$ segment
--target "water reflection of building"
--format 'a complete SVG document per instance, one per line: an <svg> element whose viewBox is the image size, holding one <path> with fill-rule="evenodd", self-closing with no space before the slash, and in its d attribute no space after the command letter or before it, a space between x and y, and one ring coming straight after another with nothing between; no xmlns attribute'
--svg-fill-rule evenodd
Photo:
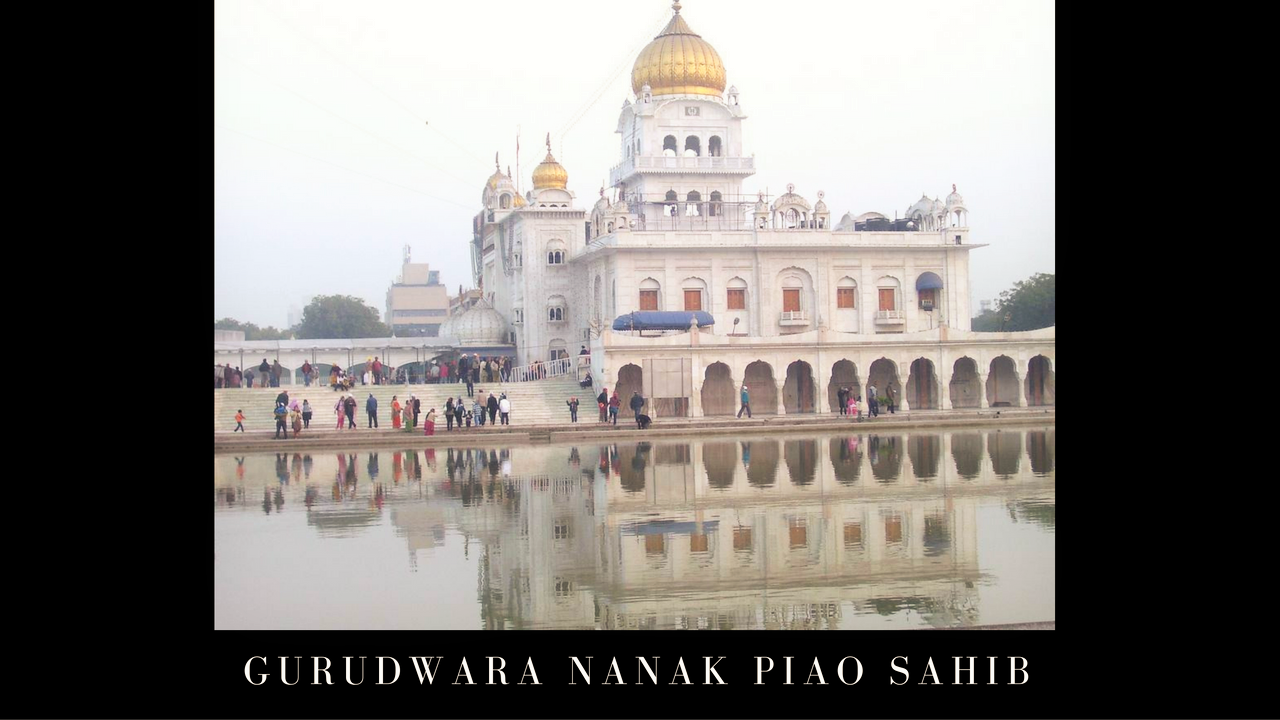
<svg viewBox="0 0 1280 720"><path fill-rule="evenodd" d="M1053 429L1033 430L973 430L905 435L875 434L779 440L631 443L622 445L439 451L420 483L407 483L388 492L391 525L406 541L413 564L417 551L480 553L478 591L483 628L695 627L841 627L844 613L896 615L910 610L938 627L980 622L977 587L983 580L977 549L977 508L984 498L999 495L1016 519L1054 529ZM379 507L323 494L310 510L307 522L326 536L379 522ZM252 477L274 477L272 458L251 458L264 472ZM228 500L253 511L256 495L249 491ZM226 487L214 494L217 505L229 508ZM468 542L462 549L447 538L451 531ZM320 476L332 476L333 457L319 470ZM511 466L537 472L511 475ZM345 463L346 467L363 469L367 463Z"/></svg>

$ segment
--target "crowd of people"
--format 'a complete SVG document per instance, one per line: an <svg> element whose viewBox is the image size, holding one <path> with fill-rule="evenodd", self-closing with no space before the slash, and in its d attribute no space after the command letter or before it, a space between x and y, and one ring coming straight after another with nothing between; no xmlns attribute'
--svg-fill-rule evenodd
<svg viewBox="0 0 1280 720"><path fill-rule="evenodd" d="M491 391L483 404L480 397L474 397L469 407L461 396L447 400L444 410L447 430L453 431L455 423L458 429L484 426L487 422L491 425L509 425L513 405L505 393L495 394ZM289 438L288 429L293 428L293 437L297 438L303 429L308 429L313 410L305 398L300 406L296 400L290 402L287 391L283 391L277 396L273 413L276 423L275 439ZM397 395L391 398L391 415L392 429L413 432L419 427L419 418L422 414L421 399L411 393L402 405ZM340 394L334 406L334 413L337 418L336 429L356 429L358 403L353 394L348 392ZM364 403L368 429L379 429L378 400L371 392ZM435 434L435 426L438 413L435 408L430 408L423 419L424 435L431 436ZM243 424L245 417L242 409L237 411L235 432L246 432ZM482 397L485 391L481 389L478 394Z"/></svg>
<svg viewBox="0 0 1280 720"><path fill-rule="evenodd" d="M511 402L505 393L495 394L490 392L486 401L482 403L481 399L485 391L481 388L478 392L479 397L473 396L470 405L460 396L448 399L443 409L443 414L447 431L453 431L456 424L457 430L469 429L474 425L482 428L487 422L491 425L510 425ZM427 415L424 433L429 436L434 434L437 413L433 407Z"/></svg>
<svg viewBox="0 0 1280 720"><path fill-rule="evenodd" d="M435 360L425 363L412 363L407 367L394 367L382 362L378 356L368 357L363 365L345 369L337 363L330 365L328 383L335 392L348 392L357 385L467 383L467 396L474 396L474 384L482 382L509 382L512 374L512 357L486 356L464 354L455 360ZM273 363L264 358L262 363L243 372L238 366L215 364L215 388L264 387L280 387L281 376L287 376L291 371L281 365L277 358ZM321 381L319 368L306 361L299 370L305 386L318 385ZM546 371L537 360L532 367L532 379L546 378Z"/></svg>
<svg viewBox="0 0 1280 720"><path fill-rule="evenodd" d="M215 388L236 388L240 387L253 388L256 382L258 387L280 387L280 377L287 371L277 360L269 363L265 357L261 364L242 372L239 366L215 364Z"/></svg>

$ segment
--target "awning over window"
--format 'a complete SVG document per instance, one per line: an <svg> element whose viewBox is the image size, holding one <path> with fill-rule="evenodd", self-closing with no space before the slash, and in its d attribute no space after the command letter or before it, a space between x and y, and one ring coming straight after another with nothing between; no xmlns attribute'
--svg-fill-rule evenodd
<svg viewBox="0 0 1280 720"><path fill-rule="evenodd" d="M925 272L919 276L916 282L916 290L923 290L940 289L944 286L941 279L937 274L930 272Z"/></svg>
<svg viewBox="0 0 1280 720"><path fill-rule="evenodd" d="M696 317L700 327L706 327L714 324L714 319L707 311L639 311L616 317L611 328L616 331L647 330L688 330L692 318Z"/></svg>

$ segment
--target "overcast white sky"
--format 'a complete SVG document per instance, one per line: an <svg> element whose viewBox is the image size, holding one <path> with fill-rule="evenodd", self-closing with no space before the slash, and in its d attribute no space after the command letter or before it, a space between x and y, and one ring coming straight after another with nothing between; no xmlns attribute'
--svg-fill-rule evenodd
<svg viewBox="0 0 1280 720"><path fill-rule="evenodd" d="M521 127L520 189L527 190L548 130L580 207L589 208L620 154L615 127L636 55L670 19L670 0L519 2L439 2L420 0L217 0L215 7L215 319L225 317L284 328L290 306L301 308L316 294L354 294L382 312L407 243L416 262L429 262L453 292L471 284L467 242L496 150L514 172L516 126ZM744 192L767 189L776 197L789 181L813 203L821 189L836 221L847 211L901 214L923 194L945 198L954 182L969 207L973 242L991 245L972 252L972 300L992 298L1018 280L1055 269L1055 4L1033 0L879 0L819 1L687 0L680 11L691 27L718 50L746 113L747 152L756 156L757 174L744 182Z"/></svg>

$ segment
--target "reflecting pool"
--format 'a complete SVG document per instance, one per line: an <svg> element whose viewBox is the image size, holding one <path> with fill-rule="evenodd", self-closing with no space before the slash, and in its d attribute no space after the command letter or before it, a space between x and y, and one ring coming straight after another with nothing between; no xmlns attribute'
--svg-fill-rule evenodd
<svg viewBox="0 0 1280 720"><path fill-rule="evenodd" d="M214 457L215 629L501 629L505 628L826 629L947 627L1055 620L1055 430L1054 426L877 433L857 430L841 434L511 447L219 455Z"/></svg>

